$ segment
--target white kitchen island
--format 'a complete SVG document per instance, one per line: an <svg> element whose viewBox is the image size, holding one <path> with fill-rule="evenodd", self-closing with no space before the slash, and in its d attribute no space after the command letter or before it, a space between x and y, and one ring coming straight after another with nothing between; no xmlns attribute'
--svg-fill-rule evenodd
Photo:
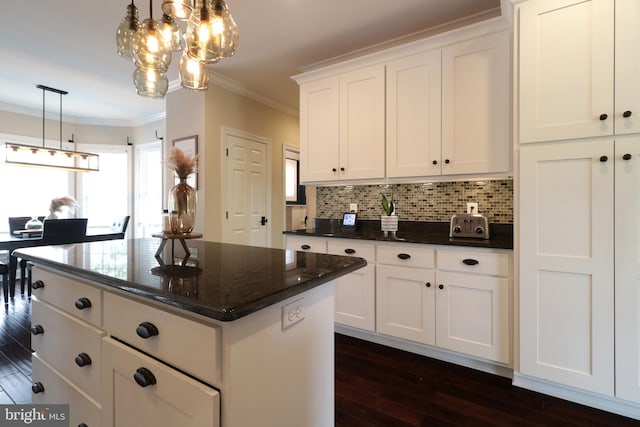
<svg viewBox="0 0 640 427"><path fill-rule="evenodd" d="M21 250L19 256L30 260L33 298L33 403L70 403L71 425L132 426L331 426L334 422L334 354L333 319L334 279L366 265L362 259L195 241L189 242L191 257L185 260L167 246L158 260L153 255L160 242L151 238Z"/></svg>

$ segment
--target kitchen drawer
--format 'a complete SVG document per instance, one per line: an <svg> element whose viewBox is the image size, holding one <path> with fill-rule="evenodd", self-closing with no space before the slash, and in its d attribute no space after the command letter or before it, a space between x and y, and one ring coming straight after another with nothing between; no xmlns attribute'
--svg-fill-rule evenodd
<svg viewBox="0 0 640 427"><path fill-rule="evenodd" d="M100 385L101 339L105 332L73 317L50 305L33 298L32 303L32 330L40 326L43 332L34 335L32 331L32 348L39 356L82 390L94 399L99 401ZM76 357L84 357L88 356L84 366L80 366L75 362Z"/></svg>
<svg viewBox="0 0 640 427"><path fill-rule="evenodd" d="M214 385L219 382L221 366L220 351L220 328L200 323L142 303L107 292L104 292L104 321L105 329L114 337L131 345L208 383ZM156 328L158 334L143 338L136 331L141 325Z"/></svg>
<svg viewBox="0 0 640 427"><path fill-rule="evenodd" d="M327 242L327 253L335 255L360 257L366 259L368 263L372 264L375 263L375 244L371 243L367 243L351 239L332 239Z"/></svg>
<svg viewBox="0 0 640 427"><path fill-rule="evenodd" d="M300 251L322 253L327 253L327 242L325 239L317 237L295 236L287 235L286 240L286 248L291 250Z"/></svg>
<svg viewBox="0 0 640 427"><path fill-rule="evenodd" d="M488 249L468 250L444 250L438 249L437 254L437 269L440 270L461 272L508 277L510 273L511 258L510 254L494 252Z"/></svg>
<svg viewBox="0 0 640 427"><path fill-rule="evenodd" d="M434 268L435 262L434 249L423 245L401 244L391 243L393 244L377 244L377 263L381 264L423 268Z"/></svg>
<svg viewBox="0 0 640 427"><path fill-rule="evenodd" d="M101 290L98 288L68 277L34 266L32 269L32 293L38 300L46 302L97 327L101 327L102 311ZM87 308L87 302L91 305Z"/></svg>
<svg viewBox="0 0 640 427"><path fill-rule="evenodd" d="M154 359L110 338L105 338L103 342L104 360L104 399L102 408L103 426L123 425L130 426L220 427L220 395L218 391L199 382ZM142 369L145 374L145 379L149 385L137 382L133 375L140 375ZM185 353L186 348L179 348Z"/></svg>
<svg viewBox="0 0 640 427"><path fill-rule="evenodd" d="M32 404L53 404L60 403L69 404L69 426L78 426L84 424L92 427L101 425L101 409L99 405L89 397L64 378L58 372L45 362L35 353L32 358L32 378L34 384L41 383L45 391L37 393L32 393Z"/></svg>

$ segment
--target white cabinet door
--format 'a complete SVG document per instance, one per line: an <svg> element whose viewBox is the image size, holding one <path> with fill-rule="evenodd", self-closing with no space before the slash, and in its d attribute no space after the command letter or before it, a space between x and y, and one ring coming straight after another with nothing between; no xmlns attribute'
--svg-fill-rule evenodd
<svg viewBox="0 0 640 427"><path fill-rule="evenodd" d="M437 49L400 59L387 64L386 75L387 84L386 115L387 125L386 136L386 155L387 177L415 177L441 174L441 50Z"/></svg>
<svg viewBox="0 0 640 427"><path fill-rule="evenodd" d="M300 176L301 182L327 181L338 180L339 153L339 77L333 77L303 84L300 88L300 149L301 159Z"/></svg>
<svg viewBox="0 0 640 427"><path fill-rule="evenodd" d="M402 267L383 265L377 265L376 278L376 326L377 332L431 345L435 345L435 294L434 271L429 269L414 269Z"/></svg>
<svg viewBox="0 0 640 427"><path fill-rule="evenodd" d="M339 175L341 179L349 180L360 179L385 178L385 67L381 65L350 72L340 76L340 112L339 116L340 166Z"/></svg>
<svg viewBox="0 0 640 427"><path fill-rule="evenodd" d="M168 427L185 426L183 427L220 426L220 396L217 391L127 346L109 338L103 340L103 388L102 425L106 427L124 427L145 426Z"/></svg>
<svg viewBox="0 0 640 427"><path fill-rule="evenodd" d="M510 114L510 72L509 53L510 39L508 33L500 33L463 42L444 48L442 54L442 175L505 172L511 170Z"/></svg>
<svg viewBox="0 0 640 427"><path fill-rule="evenodd" d="M544 141L614 134L613 106L614 4L613 0L540 0L525 2L520 6L519 33L520 115L520 143Z"/></svg>
<svg viewBox="0 0 640 427"><path fill-rule="evenodd" d="M616 184L615 195L616 204L615 213L615 272L616 342L616 397L640 403L640 232L640 137L634 137L621 137L616 140L615 150L616 162L615 180Z"/></svg>
<svg viewBox="0 0 640 427"><path fill-rule="evenodd" d="M613 244L613 184L614 174L613 141L606 139L598 140L523 145L520 150L520 235L520 335L521 373L603 394L613 395L614 373L614 305Z"/></svg>
<svg viewBox="0 0 640 427"><path fill-rule="evenodd" d="M302 251L307 252L326 253L327 251L327 241L319 237L304 236L286 235L286 249L294 251Z"/></svg>
<svg viewBox="0 0 640 427"><path fill-rule="evenodd" d="M336 279L335 292L335 322L337 323L371 331L375 331L375 266L370 264L365 267L340 278Z"/></svg>
<svg viewBox="0 0 640 427"><path fill-rule="evenodd" d="M437 271L436 276L436 346L507 364L510 360L509 295L509 281L505 278Z"/></svg>
<svg viewBox="0 0 640 427"><path fill-rule="evenodd" d="M639 1L617 0L615 6L615 130L616 134L636 133L640 131L640 5Z"/></svg>

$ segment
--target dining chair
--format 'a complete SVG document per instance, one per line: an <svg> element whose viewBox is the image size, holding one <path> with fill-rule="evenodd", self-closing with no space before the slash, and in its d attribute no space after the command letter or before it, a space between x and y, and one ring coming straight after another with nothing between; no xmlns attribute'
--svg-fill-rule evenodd
<svg viewBox="0 0 640 427"><path fill-rule="evenodd" d="M126 233L127 227L130 219L130 215L125 215L127 216L117 217L112 224L111 228L112 232L117 233L122 233L122 234Z"/></svg>
<svg viewBox="0 0 640 427"><path fill-rule="evenodd" d="M0 274L2 277L2 286L4 297L4 302L6 305L9 301L9 278L8 280L9 272L9 267L6 263L2 262L0 262Z"/></svg>
<svg viewBox="0 0 640 427"><path fill-rule="evenodd" d="M88 218L69 218L67 219L45 219L43 229L42 239L53 245L57 244L76 243L81 241L86 235L87 224Z"/></svg>
<svg viewBox="0 0 640 427"><path fill-rule="evenodd" d="M24 237L24 235L20 233L17 233L17 231L26 229L26 223L32 219L32 216L21 216L19 217L8 217L10 235L13 237ZM26 260L20 259L19 262L20 271L21 289L21 293L24 293L25 282L26 272L26 267L27 263ZM43 222L44 216L38 217L38 219ZM11 288L15 289L15 282L11 284Z"/></svg>

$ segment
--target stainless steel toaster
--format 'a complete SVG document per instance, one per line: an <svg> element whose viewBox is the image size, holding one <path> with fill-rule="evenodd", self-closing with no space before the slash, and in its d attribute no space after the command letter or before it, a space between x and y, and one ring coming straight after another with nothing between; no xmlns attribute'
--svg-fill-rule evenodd
<svg viewBox="0 0 640 427"><path fill-rule="evenodd" d="M480 214L457 214L452 216L450 223L450 228L449 237L454 238L468 238L489 239L489 226L486 217Z"/></svg>

